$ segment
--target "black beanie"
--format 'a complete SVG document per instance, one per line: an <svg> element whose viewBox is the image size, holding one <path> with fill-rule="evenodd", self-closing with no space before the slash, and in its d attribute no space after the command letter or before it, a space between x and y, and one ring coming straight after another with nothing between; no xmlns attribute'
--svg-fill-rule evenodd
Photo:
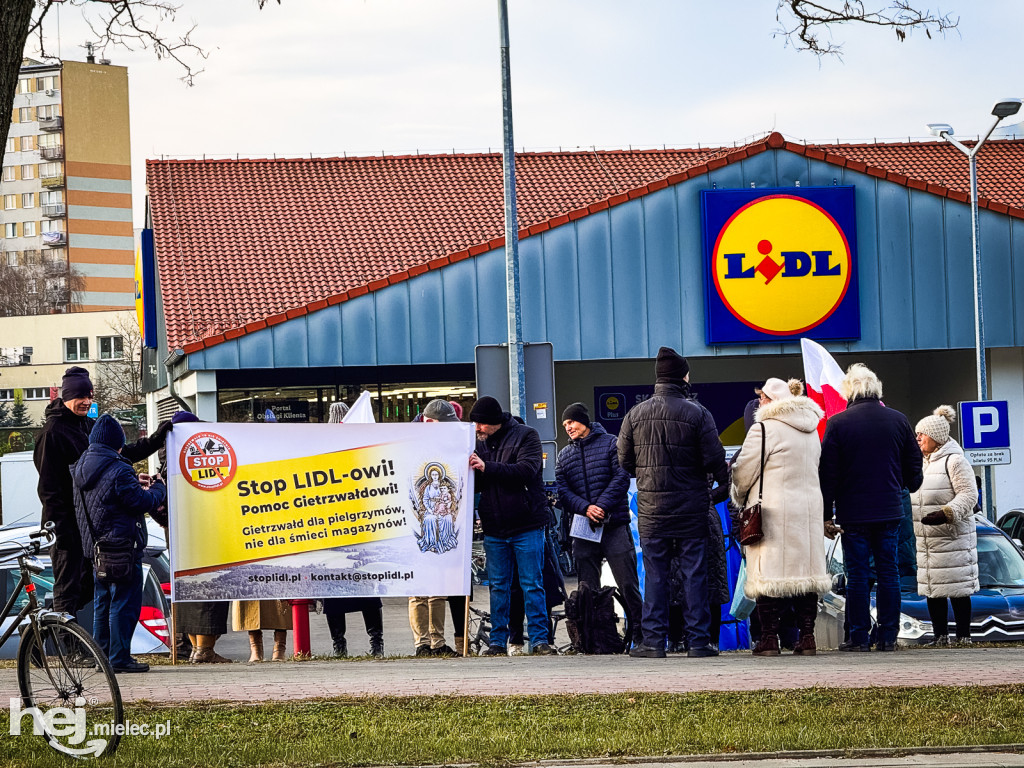
<svg viewBox="0 0 1024 768"><path fill-rule="evenodd" d="M198 422L201 420L193 413L188 411L180 410L174 413L171 419L172 424Z"/></svg>
<svg viewBox="0 0 1024 768"><path fill-rule="evenodd" d="M656 364L656 379L657 383L683 384L689 371L689 365L686 359L678 354L672 349L668 347L661 347L658 352Z"/></svg>
<svg viewBox="0 0 1024 768"><path fill-rule="evenodd" d="M470 417L471 422L488 425L501 425L504 421L504 415L500 403L494 398L489 396L485 396L478 399L474 404L471 410Z"/></svg>
<svg viewBox="0 0 1024 768"><path fill-rule="evenodd" d="M124 432L118 421L108 414L102 414L96 422L89 436L90 445L98 443L106 446L116 451L121 449L125 444L126 440Z"/></svg>
<svg viewBox="0 0 1024 768"><path fill-rule="evenodd" d="M61 398L65 401L79 399L92 396L93 392L93 385L90 379L88 371L83 368L76 366L72 366L66 370L62 379Z"/></svg>
<svg viewBox="0 0 1024 768"><path fill-rule="evenodd" d="M587 427L591 427L591 421L587 407L582 402L575 402L568 406L562 413L562 422L569 420L575 421Z"/></svg>

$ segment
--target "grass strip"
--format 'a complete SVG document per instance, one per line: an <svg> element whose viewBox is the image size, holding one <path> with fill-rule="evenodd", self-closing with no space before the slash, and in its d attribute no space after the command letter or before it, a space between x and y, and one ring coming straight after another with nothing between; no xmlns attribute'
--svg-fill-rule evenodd
<svg viewBox="0 0 1024 768"><path fill-rule="evenodd" d="M180 767L414 765L475 762L490 766L545 759L758 752L792 750L1007 744L1024 742L1024 684L988 687L821 689L727 693L575 695L484 697L408 697L348 698L259 705L196 703L178 707L135 704L126 708L127 721L154 724L170 721L169 737L124 736L116 755L98 760L97 765ZM49 749L37 735L8 736L4 727L0 766L67 766L68 760Z"/></svg>

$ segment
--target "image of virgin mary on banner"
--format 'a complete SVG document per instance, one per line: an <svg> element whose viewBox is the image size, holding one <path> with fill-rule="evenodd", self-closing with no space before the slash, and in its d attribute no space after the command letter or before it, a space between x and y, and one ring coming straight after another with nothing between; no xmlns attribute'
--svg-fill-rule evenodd
<svg viewBox="0 0 1024 768"><path fill-rule="evenodd" d="M420 527L415 536L421 552L431 552L442 554L456 548L458 544L458 531L456 523L463 493L463 480L456 475L455 481L445 465L439 462L432 462L425 465L421 475L415 480L410 495L415 515Z"/></svg>

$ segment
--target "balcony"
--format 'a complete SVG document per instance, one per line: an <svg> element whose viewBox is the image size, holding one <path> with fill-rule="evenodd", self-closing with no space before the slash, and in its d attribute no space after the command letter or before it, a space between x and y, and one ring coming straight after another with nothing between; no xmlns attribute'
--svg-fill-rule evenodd
<svg viewBox="0 0 1024 768"><path fill-rule="evenodd" d="M45 176L40 178L40 182L42 187L49 189L61 188L65 185L65 180L63 174L59 174L54 176Z"/></svg>
<svg viewBox="0 0 1024 768"><path fill-rule="evenodd" d="M62 232L53 231L42 233L42 241L44 246L49 247L57 247L66 245L67 241L66 233Z"/></svg>
<svg viewBox="0 0 1024 768"><path fill-rule="evenodd" d="M39 119L39 126L42 131L51 132L61 131L63 128L63 121L62 116L57 116L55 117Z"/></svg>
<svg viewBox="0 0 1024 768"><path fill-rule="evenodd" d="M66 207L64 203L59 203L55 204L46 204L42 206L43 215L50 219L57 218L63 218L66 214Z"/></svg>
<svg viewBox="0 0 1024 768"><path fill-rule="evenodd" d="M43 160L62 160L64 157L64 147L62 146L48 147L44 147L40 148L40 153Z"/></svg>

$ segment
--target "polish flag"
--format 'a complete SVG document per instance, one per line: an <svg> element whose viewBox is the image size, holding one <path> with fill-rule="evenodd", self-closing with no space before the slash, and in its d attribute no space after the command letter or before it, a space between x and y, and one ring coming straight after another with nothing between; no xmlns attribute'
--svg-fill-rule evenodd
<svg viewBox="0 0 1024 768"><path fill-rule="evenodd" d="M802 337L801 346L807 395L823 409L825 416L817 426L820 439L824 435L826 419L846 409L848 401L842 396L840 384L845 374L827 350L817 343Z"/></svg>

